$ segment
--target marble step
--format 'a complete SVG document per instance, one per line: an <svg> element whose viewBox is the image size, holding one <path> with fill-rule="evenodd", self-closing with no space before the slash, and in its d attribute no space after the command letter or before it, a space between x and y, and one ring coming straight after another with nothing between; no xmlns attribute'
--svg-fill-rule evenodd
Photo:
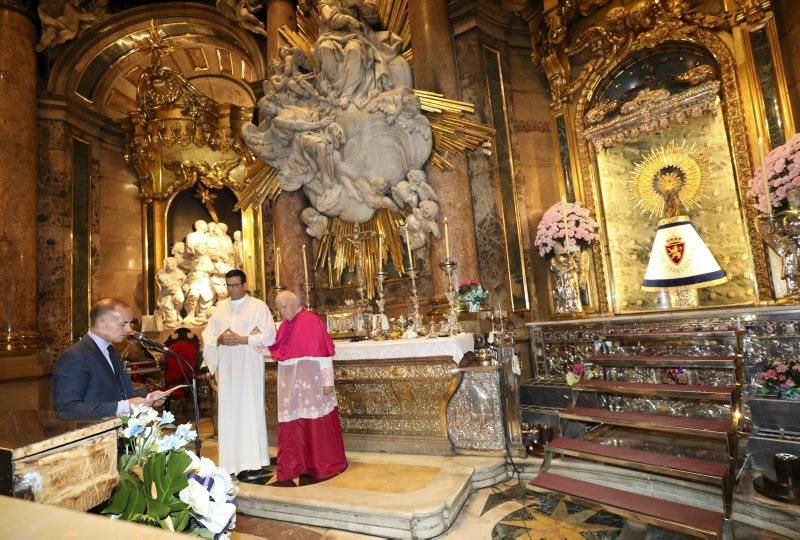
<svg viewBox="0 0 800 540"><path fill-rule="evenodd" d="M632 412L610 411L606 409L579 407L569 407L559 413L560 419L565 419L646 429L671 433L676 433L699 436L716 439L727 440L728 433L731 428L731 423L697 418L679 417Z"/></svg>
<svg viewBox="0 0 800 540"><path fill-rule="evenodd" d="M547 472L543 472L528 484L529 489L539 492L553 492L579 499L579 501L602 507L606 510L617 515L685 534L713 539L722 535L725 520L722 513L699 508L594 484Z"/></svg>
<svg viewBox="0 0 800 540"><path fill-rule="evenodd" d="M700 368L731 369L735 367L737 357L732 355L687 356L657 356L635 355L588 355L585 360L589 363L612 367L627 367L672 368L676 367L689 368Z"/></svg>
<svg viewBox="0 0 800 540"><path fill-rule="evenodd" d="M570 456L674 477L720 485L729 472L727 464L705 460L644 451L632 448L619 447L601 444L579 439L560 437L545 445L545 450Z"/></svg>
<svg viewBox="0 0 800 540"><path fill-rule="evenodd" d="M592 379L582 381L575 387L581 390L630 395L654 396L674 398L697 399L725 402L730 401L735 388L730 386L693 385L673 384L659 384L624 381Z"/></svg>

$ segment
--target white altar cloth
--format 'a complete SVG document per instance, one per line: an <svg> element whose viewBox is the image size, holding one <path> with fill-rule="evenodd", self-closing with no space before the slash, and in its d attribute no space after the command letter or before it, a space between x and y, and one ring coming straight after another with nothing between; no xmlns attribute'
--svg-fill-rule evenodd
<svg viewBox="0 0 800 540"><path fill-rule="evenodd" d="M394 359L399 358L449 356L458 364L465 353L474 351L474 339L472 333L462 333L455 336L446 337L406 339L375 341L370 340L355 342L335 341L335 354L332 360L337 361L372 359Z"/></svg>

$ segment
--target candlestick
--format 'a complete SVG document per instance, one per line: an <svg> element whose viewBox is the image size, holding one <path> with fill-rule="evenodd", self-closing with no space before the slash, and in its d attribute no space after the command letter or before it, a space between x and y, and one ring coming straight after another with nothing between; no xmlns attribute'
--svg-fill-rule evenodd
<svg viewBox="0 0 800 540"><path fill-rule="evenodd" d="M446 257L447 261L451 259L450 245L449 241L448 220L447 216L444 219L444 233L445 241Z"/></svg>
<svg viewBox="0 0 800 540"><path fill-rule="evenodd" d="M767 206L767 212L770 216L772 213L772 206L770 194L769 181L767 174L766 160L765 156L764 147L764 143L763 138L759 136L758 140L761 164L762 179L764 183L765 194L765 198Z"/></svg>
<svg viewBox="0 0 800 540"><path fill-rule="evenodd" d="M304 275L304 282L309 283L309 280L307 264L306 245L304 244L303 243L302 248L303 267Z"/></svg>
<svg viewBox="0 0 800 540"><path fill-rule="evenodd" d="M281 262L280 247L276 248L275 272L275 286L276 288L280 287L280 266Z"/></svg>
<svg viewBox="0 0 800 540"><path fill-rule="evenodd" d="M413 259L413 253L411 248L411 244L408 229L408 225L407 223L404 229L405 238L407 247L409 259L409 265L413 268L414 264Z"/></svg>

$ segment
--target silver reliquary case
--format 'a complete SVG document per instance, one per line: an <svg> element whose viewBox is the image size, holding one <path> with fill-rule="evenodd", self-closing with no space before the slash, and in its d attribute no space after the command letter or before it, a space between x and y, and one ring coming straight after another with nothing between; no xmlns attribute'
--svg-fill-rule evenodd
<svg viewBox="0 0 800 540"><path fill-rule="evenodd" d="M332 339L364 339L368 337L373 313L363 306L355 305L346 305L341 307L331 309L326 311L326 321L327 329Z"/></svg>

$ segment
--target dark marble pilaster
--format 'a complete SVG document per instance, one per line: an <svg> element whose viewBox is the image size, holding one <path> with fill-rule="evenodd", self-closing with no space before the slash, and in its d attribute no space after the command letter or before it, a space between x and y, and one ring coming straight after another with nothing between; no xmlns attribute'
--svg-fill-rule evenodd
<svg viewBox="0 0 800 540"><path fill-rule="evenodd" d="M409 14L414 55L414 87L441 93L447 98L456 99L460 98L455 56L453 49L452 33L445 0L409 0ZM456 280L478 276L478 268L474 221L466 159L462 153L448 156L455 170L444 172L430 165L427 170L429 183L434 187L439 198L440 216L448 218L452 258L458 262ZM442 297L447 288L447 276L437 269L439 262L445 259L445 248L443 239L438 242L434 240L431 251L432 276L432 292L435 297Z"/></svg>
<svg viewBox="0 0 800 540"><path fill-rule="evenodd" d="M38 345L36 291L36 214L37 142L36 63L35 48L37 36L32 20L17 5L7 2L0 2L0 117L0 215L3 221L0 230L0 282L4 291L0 298L0 349L13 351L35 349Z"/></svg>

